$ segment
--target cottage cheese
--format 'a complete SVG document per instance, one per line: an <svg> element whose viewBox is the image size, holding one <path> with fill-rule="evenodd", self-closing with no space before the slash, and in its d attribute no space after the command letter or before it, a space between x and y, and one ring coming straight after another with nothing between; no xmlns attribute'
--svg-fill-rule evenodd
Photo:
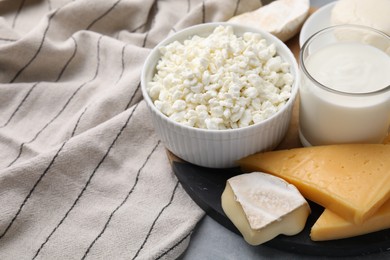
<svg viewBox="0 0 390 260"><path fill-rule="evenodd" d="M231 26L219 26L207 37L194 36L182 43L176 41L160 48L161 58L156 67L156 73L147 88L156 108L175 121L193 127L208 129L231 129L249 126L260 122L270 117L283 107L291 95L291 86L294 80L289 71L291 66L277 55L274 44L267 44L266 40L258 33L247 32L240 37L235 35Z"/></svg>

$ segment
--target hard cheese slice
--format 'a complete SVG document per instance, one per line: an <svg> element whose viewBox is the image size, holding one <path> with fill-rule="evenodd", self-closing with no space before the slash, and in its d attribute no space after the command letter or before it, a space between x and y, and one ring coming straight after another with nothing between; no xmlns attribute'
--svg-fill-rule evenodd
<svg viewBox="0 0 390 260"><path fill-rule="evenodd" d="M380 207L373 215L360 225L358 225L346 220L326 208L325 210L312 227L310 236L312 240L317 241L321 241L346 238L366 234L373 232L390 228L390 199L385 204Z"/></svg>
<svg viewBox="0 0 390 260"><path fill-rule="evenodd" d="M390 198L390 146L379 144L347 144L343 145L336 145L309 147L260 153L244 158L238 162L245 171L262 171L276 175L295 185L305 197L331 210L342 217L355 223L360 224L372 215L386 201Z"/></svg>
<svg viewBox="0 0 390 260"><path fill-rule="evenodd" d="M225 213L241 233L246 241L252 245L258 245L270 240L280 234L293 235L299 233L304 227L310 211L309 205L304 198L294 186L277 177L268 174L257 172L248 174L244 174L233 177L228 180L224 191L221 198L222 207Z"/></svg>

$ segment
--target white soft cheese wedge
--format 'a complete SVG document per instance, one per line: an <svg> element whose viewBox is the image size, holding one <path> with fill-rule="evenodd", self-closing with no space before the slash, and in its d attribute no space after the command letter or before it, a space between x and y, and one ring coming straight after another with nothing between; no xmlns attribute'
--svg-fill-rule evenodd
<svg viewBox="0 0 390 260"><path fill-rule="evenodd" d="M231 18L227 22L249 26L261 29L271 33L283 41L285 41L291 38L297 33L309 14L310 2L309 0L278 0L272 2L253 11L244 13Z"/></svg>
<svg viewBox="0 0 390 260"><path fill-rule="evenodd" d="M228 179L221 199L223 211L241 233L246 241L252 245L258 245L268 241L280 234L293 235L297 234L302 231L305 225L307 218L310 213L310 208L307 202L296 188L282 179L262 172L252 172L254 173L242 174Z"/></svg>
<svg viewBox="0 0 390 260"><path fill-rule="evenodd" d="M337 2L332 10L331 17L331 21L332 25L343 24L355 24L368 26L384 32L390 36L390 0L341 0Z"/></svg>

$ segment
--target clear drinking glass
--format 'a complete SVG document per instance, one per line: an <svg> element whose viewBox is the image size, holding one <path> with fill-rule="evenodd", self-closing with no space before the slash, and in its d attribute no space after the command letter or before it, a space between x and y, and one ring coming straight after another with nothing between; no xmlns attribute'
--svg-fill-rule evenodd
<svg viewBox="0 0 390 260"><path fill-rule="evenodd" d="M304 146L344 143L381 143L388 134L390 123L390 36L374 29L368 27L353 25L338 25L321 30L308 39L303 46L300 53L301 84L299 90L300 94L299 129L300 140Z"/></svg>

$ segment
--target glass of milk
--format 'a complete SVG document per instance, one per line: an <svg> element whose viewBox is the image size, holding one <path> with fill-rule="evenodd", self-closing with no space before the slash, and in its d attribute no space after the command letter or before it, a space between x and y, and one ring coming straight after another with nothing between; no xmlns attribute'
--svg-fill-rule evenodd
<svg viewBox="0 0 390 260"><path fill-rule="evenodd" d="M330 27L318 32L306 41L301 50L300 55L301 82L300 87L299 133L301 142L305 146L344 143L381 143L388 134L390 126L390 36L368 27L353 25L339 25Z"/></svg>

